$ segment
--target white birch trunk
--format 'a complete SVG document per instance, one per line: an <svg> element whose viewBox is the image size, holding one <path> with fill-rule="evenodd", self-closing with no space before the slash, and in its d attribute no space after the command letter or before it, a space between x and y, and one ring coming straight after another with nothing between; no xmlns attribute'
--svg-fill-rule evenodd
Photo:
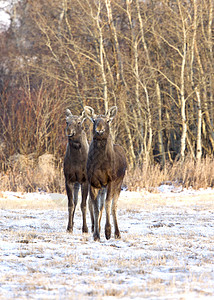
<svg viewBox="0 0 214 300"><path fill-rule="evenodd" d="M105 111L106 113L108 110L108 100L107 85L107 81L105 71L104 55L103 42L103 38L102 27L100 24L100 16L101 4L99 0L99 3L97 15L96 19L97 25L97 27L99 31L99 37L100 55L100 66L103 83L103 96Z"/></svg>
<svg viewBox="0 0 214 300"><path fill-rule="evenodd" d="M197 150L196 157L197 161L200 161L202 156L202 143L201 138L202 122L202 114L201 103L200 94L198 90L196 88L197 103L198 109L197 113L198 111L198 117L197 115L198 120L196 121L198 121L197 132L197 147L196 152Z"/></svg>
<svg viewBox="0 0 214 300"><path fill-rule="evenodd" d="M162 125L162 105L161 100L160 87L157 81L156 83L156 92L157 96L158 110L158 123L159 121L158 135L159 151L161 158L161 165L164 166L165 164L166 159L165 156L165 152L163 142Z"/></svg>
<svg viewBox="0 0 214 300"><path fill-rule="evenodd" d="M187 53L187 43L186 28L185 19L183 18L182 9L180 6L180 1L178 1L179 11L180 9L180 14L182 19L183 35L183 47L182 62L181 69L180 82L181 86L180 87L181 107L181 114L182 126L181 143L181 147L180 151L181 159L184 160L185 158L186 140L187 134L187 130L186 111L186 102L184 94L185 80L184 76L185 74L186 57Z"/></svg>

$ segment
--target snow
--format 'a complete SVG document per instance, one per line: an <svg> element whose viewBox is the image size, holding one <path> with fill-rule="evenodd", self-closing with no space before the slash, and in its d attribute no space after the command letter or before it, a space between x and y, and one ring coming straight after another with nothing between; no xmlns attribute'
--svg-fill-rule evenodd
<svg viewBox="0 0 214 300"><path fill-rule="evenodd" d="M9 28L10 22L10 18L9 14L3 11L0 11L0 32L1 30L1 29L5 29Z"/></svg>
<svg viewBox="0 0 214 300"><path fill-rule="evenodd" d="M9 28L10 24L10 15L8 9L10 5L10 1L7 1L1 0L0 5L0 33L3 30L7 30Z"/></svg>
<svg viewBox="0 0 214 300"><path fill-rule="evenodd" d="M128 299L214 299L214 245L213 241L214 235L214 190L210 189L196 191L192 189L177 188L172 185L164 185L152 194L146 191L136 192L122 191L119 199L118 220L122 238L116 241L113 236L108 242L104 237L105 213L102 219L101 242L94 242L91 231L87 234L81 234L82 218L79 203L75 215L74 234L66 233L67 217L67 199L65 195L41 193L24 193L0 192L0 227L1 231L0 240L0 299L113 299L117 298ZM90 220L88 213L87 221L90 230Z"/></svg>
<svg viewBox="0 0 214 300"><path fill-rule="evenodd" d="M20 0L0 0L0 32L4 31L8 29L11 23L11 18L12 10L13 6Z"/></svg>

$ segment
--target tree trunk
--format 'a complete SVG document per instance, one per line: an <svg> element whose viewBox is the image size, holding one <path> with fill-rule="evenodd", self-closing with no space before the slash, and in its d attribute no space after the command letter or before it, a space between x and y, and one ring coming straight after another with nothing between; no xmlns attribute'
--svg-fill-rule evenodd
<svg viewBox="0 0 214 300"><path fill-rule="evenodd" d="M196 88L197 104L197 126L197 145L196 154L196 158L199 162L201 160L202 152L202 145L201 136L202 122L202 118L201 101L200 94L198 90Z"/></svg>
<svg viewBox="0 0 214 300"><path fill-rule="evenodd" d="M105 71L104 53L103 44L103 37L102 28L100 24L100 15L101 5L99 0L99 3L97 15L96 19L97 25L97 27L99 31L99 37L100 55L100 66L103 83L103 96L105 111L106 113L108 110L108 102L107 85L107 81Z"/></svg>
<svg viewBox="0 0 214 300"><path fill-rule="evenodd" d="M164 166L165 164L166 159L165 156L165 151L163 142L162 125L162 105L161 100L160 87L158 82L156 82L156 92L157 96L158 112L158 141L159 151L161 159L161 165Z"/></svg>

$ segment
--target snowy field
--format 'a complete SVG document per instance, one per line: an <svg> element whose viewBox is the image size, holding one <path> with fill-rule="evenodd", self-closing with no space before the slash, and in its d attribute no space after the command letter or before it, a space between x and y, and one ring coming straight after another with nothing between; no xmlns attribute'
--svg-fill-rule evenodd
<svg viewBox="0 0 214 300"><path fill-rule="evenodd" d="M104 215L102 221L101 242L94 242L91 233L82 235L81 230L82 225L80 207L78 206L75 217L74 234L66 233L67 217L67 201L65 195L38 193L26 194L7 192L0 192L0 227L1 231L0 242L0 299L139 299L214 299L214 189L197 191L176 189L172 186L163 186L155 193L122 191L119 201L118 218L122 239L117 241L113 237L107 242L104 236ZM88 225L91 229L90 219L88 215Z"/></svg>

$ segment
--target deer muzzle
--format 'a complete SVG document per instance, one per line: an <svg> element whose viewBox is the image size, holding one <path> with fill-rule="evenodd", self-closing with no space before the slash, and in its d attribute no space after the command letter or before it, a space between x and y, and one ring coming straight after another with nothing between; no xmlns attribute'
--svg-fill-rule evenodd
<svg viewBox="0 0 214 300"><path fill-rule="evenodd" d="M67 129L66 132L68 137L70 138L74 136L75 136L76 132L77 131L73 130Z"/></svg>

